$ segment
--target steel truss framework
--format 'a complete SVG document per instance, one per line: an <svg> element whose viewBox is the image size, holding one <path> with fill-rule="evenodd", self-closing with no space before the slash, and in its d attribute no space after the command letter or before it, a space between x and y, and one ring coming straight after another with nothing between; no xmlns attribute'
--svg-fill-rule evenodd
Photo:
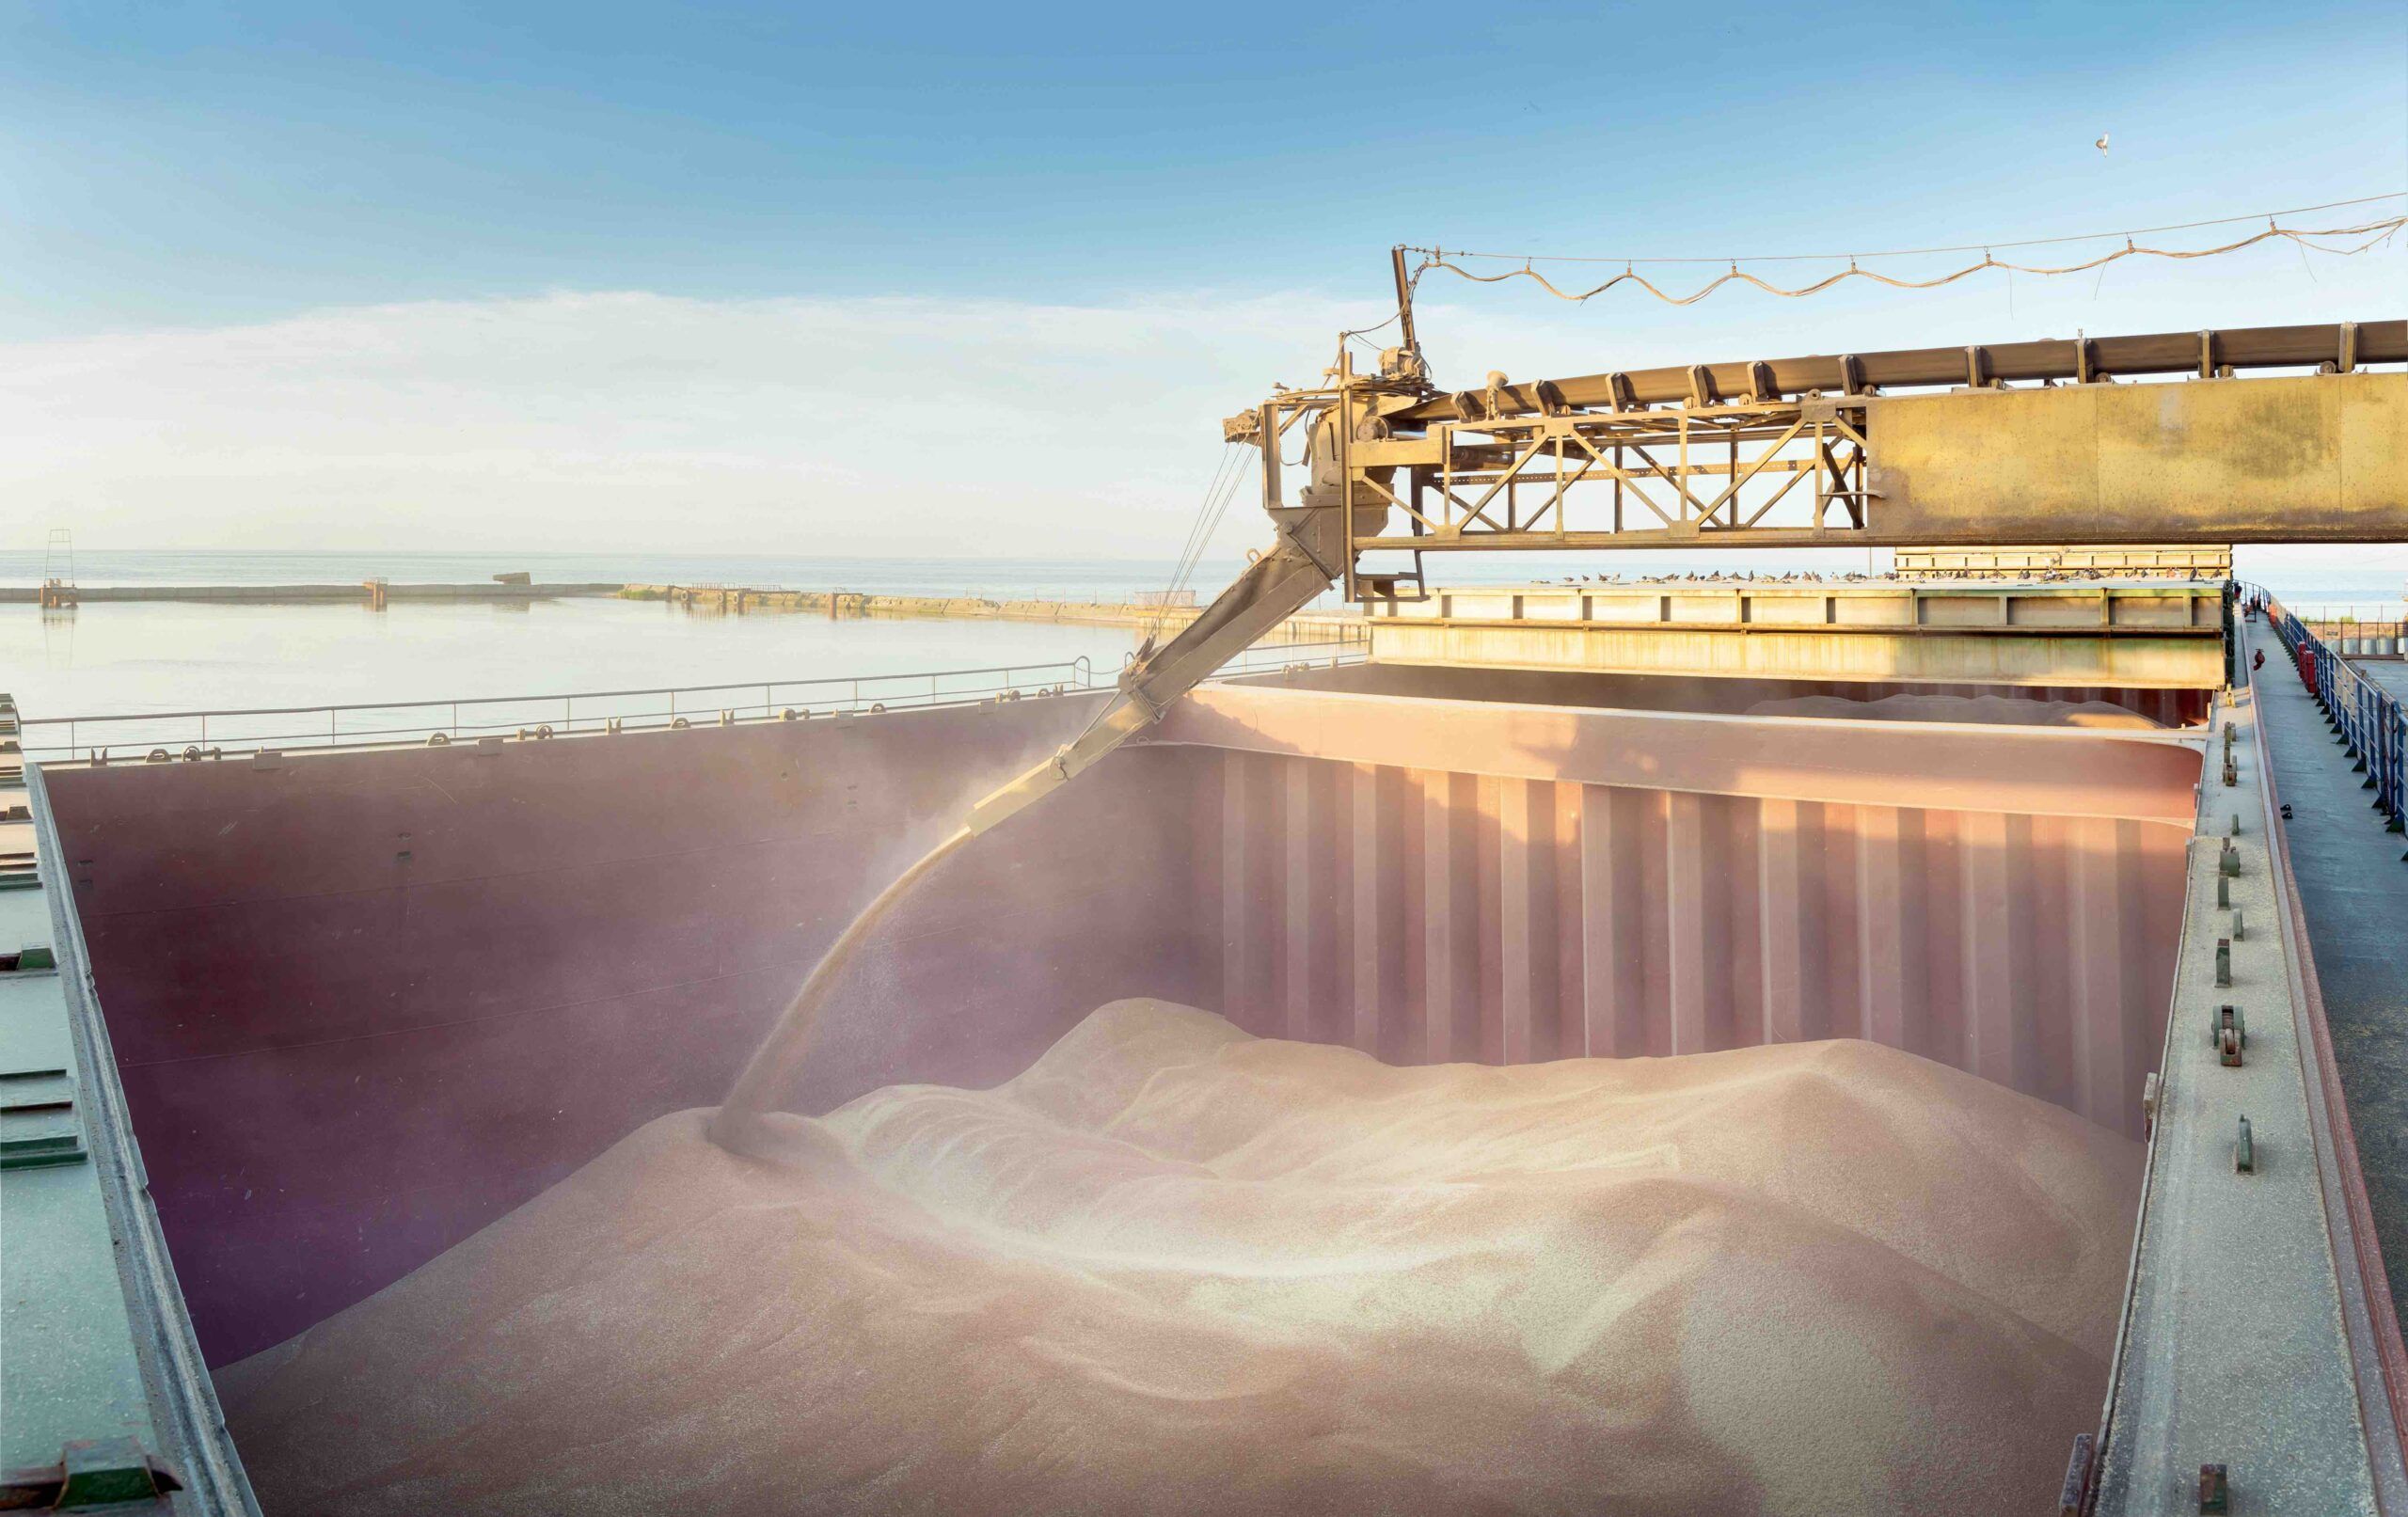
<svg viewBox="0 0 2408 1517"><path fill-rule="evenodd" d="M1492 373L1484 389L1450 392L1432 387L1416 350L1389 349L1378 375L1357 375L1345 353L1324 388L1288 391L1224 424L1229 439L1260 443L1311 418L1315 482L1301 504L1343 509L1344 562L1326 565L1351 599L1390 597L1422 583L1421 554L1439 550L1837 546L2088 542L2227 545L2240 541L2397 541L2408 536L2398 456L2408 403L2397 374L2374 381L2364 367L2408 360L2408 321L2320 327L2258 328L1703 365L1515 384ZM1284 506L1276 444L1264 449L1264 505L1277 514ZM1358 568L1362 553L1412 554L1409 573ZM2178 393L2142 399L2126 381L2172 379ZM2340 377L2334 390L2304 391L2317 374Z"/></svg>
<svg viewBox="0 0 2408 1517"><path fill-rule="evenodd" d="M1629 546L1650 541L1698 542L1739 532L1751 543L1797 536L1826 541L1866 527L1868 455L1862 398L1746 403L1434 423L1422 440L1361 442L1349 449L1354 505L1370 501L1391 507L1386 528L1348 533L1355 551L1463 548ZM1767 517L1786 501L1807 523L1794 528L1766 525Z"/></svg>

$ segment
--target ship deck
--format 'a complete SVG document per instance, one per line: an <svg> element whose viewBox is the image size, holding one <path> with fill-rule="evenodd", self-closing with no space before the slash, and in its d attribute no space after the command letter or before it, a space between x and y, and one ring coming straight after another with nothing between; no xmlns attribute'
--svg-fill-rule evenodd
<svg viewBox="0 0 2408 1517"><path fill-rule="evenodd" d="M2282 651L2271 637L2254 628L2254 641L2271 654L2254 680L2279 796L2292 809L2287 826L2294 875L2385 1269L2397 1306L2401 1282L2408 1282L2408 1037L2402 1037L2402 1017L2408 1015L2408 869L2401 837L2386 830L2346 750L2330 733L2316 703L2282 660ZM2356 666L2397 693L2408 695L2408 663Z"/></svg>

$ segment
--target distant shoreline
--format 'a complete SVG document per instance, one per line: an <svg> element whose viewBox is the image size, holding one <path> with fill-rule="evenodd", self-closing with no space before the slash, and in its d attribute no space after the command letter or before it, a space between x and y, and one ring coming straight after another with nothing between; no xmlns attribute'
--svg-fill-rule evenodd
<svg viewBox="0 0 2408 1517"><path fill-rule="evenodd" d="M515 603L572 598L610 598L663 604L704 614L816 615L832 620L895 618L950 620L992 619L1148 627L1175 632L1197 617L1198 605L1160 606L1124 599L1093 601L947 594L899 594L836 590L807 592L718 585L636 584L607 581L547 583L460 582L415 583L367 581L347 583L69 586L61 591L64 610L82 605L166 602L251 606L350 604L376 609L393 601ZM1348 612L1305 613L1290 619L1283 635L1290 640L1307 634L1347 640L1366 635L1364 619ZM45 605L41 588L0 586L0 605Z"/></svg>
<svg viewBox="0 0 2408 1517"><path fill-rule="evenodd" d="M362 602L372 599L371 588L364 582L343 583L181 585L143 584L72 587L71 593L77 603L131 602L179 602L248 604L309 604ZM511 601L584 596L618 596L626 587L616 581L555 584L467 583L391 583L379 587L388 599ZM0 586L0 604L39 605L42 593L39 587Z"/></svg>
<svg viewBox="0 0 2408 1517"><path fill-rule="evenodd" d="M1200 614L1203 596L1191 596L1185 604L1167 606L1123 600L1092 602L1046 598L998 598L964 595L877 593L839 590L806 592L717 586L630 585L619 592L626 599L675 604L693 610L732 614L818 615L833 620L884 617L943 620L992 619L1158 628L1170 633L1183 628ZM1283 636L1291 639L1307 634L1348 641L1368 636L1368 621L1349 610L1297 613L1283 624Z"/></svg>

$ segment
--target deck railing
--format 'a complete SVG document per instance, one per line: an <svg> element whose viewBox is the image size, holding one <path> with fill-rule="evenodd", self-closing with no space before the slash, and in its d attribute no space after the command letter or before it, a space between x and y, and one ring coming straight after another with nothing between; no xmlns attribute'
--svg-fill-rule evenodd
<svg viewBox="0 0 2408 1517"><path fill-rule="evenodd" d="M902 673L771 680L553 694L57 717L26 715L22 721L24 754L35 761L198 761L254 751L469 742L482 738L539 739L576 734L805 719L1056 696L1113 687L1114 679L1084 656L1068 661ZM1220 672L1220 677L1263 673L1299 665L1323 666L1364 661L1364 644L1347 643L1267 643L1247 650Z"/></svg>
<svg viewBox="0 0 2408 1517"><path fill-rule="evenodd" d="M2408 830L2408 717L2400 701L2353 666L2346 656L2265 592L2252 591L2253 599L2262 605L2269 623L2292 659L2303 683L2321 707L2335 732L2366 777L2365 787L2375 792L2374 808L2384 813L2390 831Z"/></svg>

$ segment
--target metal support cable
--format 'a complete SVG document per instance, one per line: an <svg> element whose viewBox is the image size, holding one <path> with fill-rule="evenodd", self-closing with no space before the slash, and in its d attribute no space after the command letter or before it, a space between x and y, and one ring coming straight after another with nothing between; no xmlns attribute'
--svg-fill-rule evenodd
<svg viewBox="0 0 2408 1517"><path fill-rule="evenodd" d="M1234 441L1225 444L1224 452L1204 492L1174 565L1174 572L1166 589L1175 591L1183 585L1207 518L1238 453L1238 446Z"/></svg>
<svg viewBox="0 0 2408 1517"><path fill-rule="evenodd" d="M2147 256L2183 261L2230 254L2269 240L2283 239L2338 257L2355 255L2390 240L2408 221L2407 215L2344 228L2304 229L2275 226L2236 242L2201 249L2168 249L2140 245L2129 240L2125 246L2086 261L2060 266L2028 265L2000 261L1987 251L1981 261L1929 279L1900 278L1860 266L1855 258L1846 269L1797 289L1782 288L1743 270L1733 260L1729 271L1686 295L1668 292L1630 267L1589 290L1571 292L1558 287L1529 264L1495 275L1478 275L1436 255L1425 260L1423 269L1442 269L1476 283L1497 283L1527 277L1559 299L1580 304L1623 283L1633 283L1667 305L1686 306L1697 303L1730 283L1747 283L1775 296L1796 298L1815 294L1851 278L1861 278L1897 289L1919 290L1938 288L1990 269L2049 277L2086 272L2130 257ZM2314 238L2360 237L2364 240L2352 246L2329 246Z"/></svg>
<svg viewBox="0 0 2408 1517"><path fill-rule="evenodd" d="M1735 262L1827 261L1919 256L2008 249L2123 238L2253 222L2393 200L2408 199L2408 190L2311 205L2177 224L2120 229L2103 232L1899 249L1703 257L1654 257L1541 255L1455 250L1452 257L1529 262L1623 263L1626 266L1645 264L1724 264ZM1442 248L1405 245L1402 250L1434 259L1449 256Z"/></svg>
<svg viewBox="0 0 2408 1517"><path fill-rule="evenodd" d="M1163 600L1147 628L1148 637L1158 636L1165 621L1170 604L1186 586L1226 508L1227 501L1243 471L1236 466L1243 453L1239 443L1227 443L1220 463L1207 487L1174 565L1174 573L1164 590Z"/></svg>
<svg viewBox="0 0 2408 1517"><path fill-rule="evenodd" d="M1243 475L1244 447L1233 443L1228 446L1224 468L1217 474L1202 503L1188 544L1184 548L1171 587L1174 591L1186 590Z"/></svg>
<svg viewBox="0 0 2408 1517"><path fill-rule="evenodd" d="M1175 587L1180 590L1187 589L1203 555L1226 516L1228 508L1244 478L1243 467L1231 470L1221 484L1217 497L1212 501L1209 514L1202 519L1194 546Z"/></svg>

